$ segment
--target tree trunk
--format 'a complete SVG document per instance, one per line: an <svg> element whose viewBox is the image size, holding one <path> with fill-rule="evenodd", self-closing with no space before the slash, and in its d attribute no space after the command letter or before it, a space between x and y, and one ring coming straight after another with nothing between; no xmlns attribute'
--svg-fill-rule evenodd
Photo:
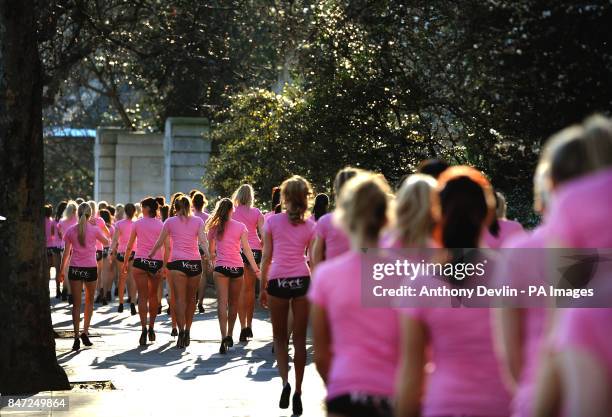
<svg viewBox="0 0 612 417"><path fill-rule="evenodd" d="M33 393L43 390L69 389L68 377L57 362L49 305L49 284L45 274L43 202L42 79L41 65L37 47L35 10L32 0L0 0L0 214L8 219L0 224L0 393L5 394Z"/></svg>

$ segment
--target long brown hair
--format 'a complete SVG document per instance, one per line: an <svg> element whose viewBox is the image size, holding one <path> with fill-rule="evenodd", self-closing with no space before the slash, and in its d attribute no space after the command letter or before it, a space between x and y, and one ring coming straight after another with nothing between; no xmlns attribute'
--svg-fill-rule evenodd
<svg viewBox="0 0 612 417"><path fill-rule="evenodd" d="M77 213L79 219L78 222L78 240L81 246L85 246L86 242L86 227L87 223L92 215L92 210L90 204L84 202L79 205Z"/></svg>
<svg viewBox="0 0 612 417"><path fill-rule="evenodd" d="M171 196L169 213L169 217L173 217L176 215L175 208L175 202L179 197L183 195L183 193L182 192L178 192L176 193L175 193Z"/></svg>
<svg viewBox="0 0 612 417"><path fill-rule="evenodd" d="M179 195L174 201L174 214L180 216L187 218L187 217L191 216L191 200L189 196L185 195Z"/></svg>
<svg viewBox="0 0 612 417"><path fill-rule="evenodd" d="M304 223L305 214L308 208L309 198L313 194L311 186L307 180L300 176L294 175L284 181L281 185L281 198L290 222L294 225Z"/></svg>
<svg viewBox="0 0 612 417"><path fill-rule="evenodd" d="M223 198L217 203L213 212L206 224L206 232L216 228L216 235L218 239L222 238L226 225L229 219L230 214L233 209L233 205L232 201L228 198Z"/></svg>

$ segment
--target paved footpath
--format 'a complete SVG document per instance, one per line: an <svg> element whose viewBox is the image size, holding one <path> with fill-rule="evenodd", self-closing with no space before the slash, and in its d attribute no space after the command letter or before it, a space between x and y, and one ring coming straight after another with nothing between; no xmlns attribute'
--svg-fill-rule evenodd
<svg viewBox="0 0 612 417"><path fill-rule="evenodd" d="M70 391L46 392L37 395L69 396L69 411L15 413L4 408L0 411L0 415L57 416L104 416L108 417L167 416L291 416L291 407L285 411L278 408L278 401L282 387L272 352L272 333L267 311L258 307L253 325L254 339L243 345L237 343L225 356L218 353L220 338L214 298L205 298L205 314L195 314L191 334L191 345L183 351L175 348L175 340L170 335L171 329L165 298L162 302L163 310L156 323L157 340L144 347L139 346L140 329L139 316L131 316L128 303L123 313L118 314L116 300L107 306L95 305L90 333L93 347L82 347L78 353L70 351L73 340L68 332L72 331L70 310L66 302L59 302L53 298L51 302L53 327L62 337L56 339L57 359L67 372L70 382L110 381L115 389L93 391L82 388ZM325 389L312 361L312 347L310 339L307 346L309 360L306 369L303 391L304 416L323 416ZM239 327L238 321L233 340L238 341ZM207 288L207 295L214 296L212 288ZM295 378L290 371L290 383Z"/></svg>

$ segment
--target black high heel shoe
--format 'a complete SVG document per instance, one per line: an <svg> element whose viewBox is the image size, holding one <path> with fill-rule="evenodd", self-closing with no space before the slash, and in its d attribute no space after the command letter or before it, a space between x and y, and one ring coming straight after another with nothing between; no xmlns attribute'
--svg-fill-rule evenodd
<svg viewBox="0 0 612 417"><path fill-rule="evenodd" d="M189 330L185 330L184 333L184 338L183 343L184 341L184 347L188 347L190 344L190 332Z"/></svg>
<svg viewBox="0 0 612 417"><path fill-rule="evenodd" d="M156 340L156 336L154 331L152 327L149 327L148 334L149 341L153 342L154 341Z"/></svg>
<svg viewBox="0 0 612 417"><path fill-rule="evenodd" d="M252 338L254 337L253 334L251 327L246 327L245 329L246 333L246 337L248 338Z"/></svg>
<svg viewBox="0 0 612 417"><path fill-rule="evenodd" d="M231 348L234 344L232 336L226 336L226 340L227 346Z"/></svg>
<svg viewBox="0 0 612 417"><path fill-rule="evenodd" d="M144 346L146 345L147 337L147 331L148 330L144 329L141 331L141 335L139 341L140 346Z"/></svg>
<svg viewBox="0 0 612 417"><path fill-rule="evenodd" d="M198 312L201 314L205 312L205 311L204 307L202 303L198 303Z"/></svg>
<svg viewBox="0 0 612 417"><path fill-rule="evenodd" d="M88 336L88 334L84 333L83 332L80 336L81 340L85 346L92 346L93 344L90 340Z"/></svg>
<svg viewBox="0 0 612 417"><path fill-rule="evenodd" d="M223 338L221 342L220 348L219 351L220 354L226 354L227 350L227 345L226 338Z"/></svg>
<svg viewBox="0 0 612 417"><path fill-rule="evenodd" d="M292 406L293 415L298 415L296 416L302 415L303 411L303 408L301 398L301 393L296 393L293 395Z"/></svg>
<svg viewBox="0 0 612 417"><path fill-rule="evenodd" d="M137 313L137 311L134 303L130 303L131 316L132 315L136 315Z"/></svg>
<svg viewBox="0 0 612 417"><path fill-rule="evenodd" d="M185 339L185 332L183 331L179 331L176 347L180 349L184 348L185 346L184 337Z"/></svg>
<svg viewBox="0 0 612 417"><path fill-rule="evenodd" d="M74 339L74 342L72 347L72 351L78 351L80 348L80 341L78 337Z"/></svg>
<svg viewBox="0 0 612 417"><path fill-rule="evenodd" d="M279 402L279 408L283 409L287 409L289 406L289 399L291 391L291 386L288 382L284 385Z"/></svg>
<svg viewBox="0 0 612 417"><path fill-rule="evenodd" d="M172 328L171 335L172 337L176 337L178 334L177 328Z"/></svg>
<svg viewBox="0 0 612 417"><path fill-rule="evenodd" d="M247 342L247 328L243 328L240 333L239 339L240 340L238 341L242 343Z"/></svg>

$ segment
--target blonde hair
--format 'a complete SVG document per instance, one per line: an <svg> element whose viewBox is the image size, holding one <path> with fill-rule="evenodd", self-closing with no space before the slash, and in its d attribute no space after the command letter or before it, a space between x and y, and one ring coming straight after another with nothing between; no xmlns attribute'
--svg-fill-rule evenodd
<svg viewBox="0 0 612 417"><path fill-rule="evenodd" d="M308 208L309 200L313 193L311 185L307 180L300 176L295 175L282 182L281 186L281 197L282 203L286 210L290 222L294 225L304 223L305 214Z"/></svg>
<svg viewBox="0 0 612 417"><path fill-rule="evenodd" d="M421 247L426 245L428 240L431 238L435 223L432 213L432 197L437 185L437 181L434 177L424 174L413 174L406 178L398 191L396 201L396 227L399 238L404 245Z"/></svg>
<svg viewBox="0 0 612 417"><path fill-rule="evenodd" d="M495 192L496 202L496 216L498 219L502 219L506 218L507 210L507 203L504 195L500 192Z"/></svg>
<svg viewBox="0 0 612 417"><path fill-rule="evenodd" d="M70 200L67 204L65 209L63 213L63 219L68 219L72 217L76 214L78 209L77 205L74 201Z"/></svg>
<svg viewBox="0 0 612 417"><path fill-rule="evenodd" d="M382 175L368 172L361 172L345 183L338 197L338 203L334 219L347 233L354 243L362 247L369 242L377 242L381 232L391 217L392 195L391 188Z"/></svg>
<svg viewBox="0 0 612 417"><path fill-rule="evenodd" d="M91 216L95 216L98 211L98 205L95 200L91 200L86 202L90 207L91 211Z"/></svg>
<svg viewBox="0 0 612 417"><path fill-rule="evenodd" d="M191 210L191 199L186 195L179 195L174 201L174 211L175 215L186 217L186 218L192 215Z"/></svg>
<svg viewBox="0 0 612 417"><path fill-rule="evenodd" d="M241 205L251 208L254 202L254 192L253 187L249 184L243 184L233 193L232 198L233 203L237 206Z"/></svg>
<svg viewBox="0 0 612 417"><path fill-rule="evenodd" d="M115 217L116 221L123 220L125 217L125 206L122 204L117 204L116 208Z"/></svg>
<svg viewBox="0 0 612 417"><path fill-rule="evenodd" d="M79 205L78 210L78 218L79 216L78 225L78 240L81 246L85 246L86 242L86 229L87 223L91 217L93 212L91 206L90 202L84 202Z"/></svg>
<svg viewBox="0 0 612 417"><path fill-rule="evenodd" d="M539 213L543 213L549 205L550 201L551 180L550 179L550 163L548 160L544 161L541 160L538 164L536 168L533 180L534 210Z"/></svg>

